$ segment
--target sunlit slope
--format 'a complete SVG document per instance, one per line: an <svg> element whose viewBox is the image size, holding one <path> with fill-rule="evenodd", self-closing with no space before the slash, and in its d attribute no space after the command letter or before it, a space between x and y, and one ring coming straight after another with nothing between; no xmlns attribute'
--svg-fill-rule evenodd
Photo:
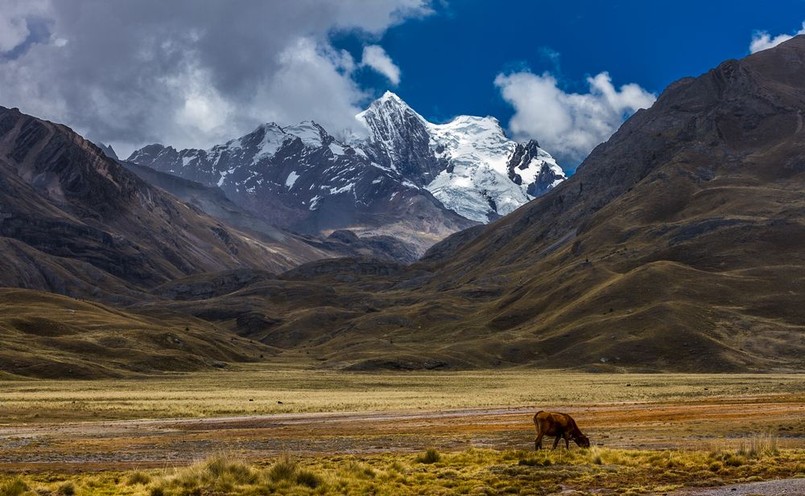
<svg viewBox="0 0 805 496"><path fill-rule="evenodd" d="M266 347L246 341L202 320L153 311L147 315L121 311L99 304L42 292L17 289L0 289L0 367L0 371L23 376L58 378L79 378L122 377L145 373L199 369L225 366L224 362L254 360L271 353Z"/></svg>

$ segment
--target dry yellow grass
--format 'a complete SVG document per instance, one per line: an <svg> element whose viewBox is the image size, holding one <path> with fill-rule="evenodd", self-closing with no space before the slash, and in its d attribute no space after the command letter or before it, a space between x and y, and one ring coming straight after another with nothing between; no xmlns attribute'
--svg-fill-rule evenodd
<svg viewBox="0 0 805 496"><path fill-rule="evenodd" d="M439 410L459 408L507 407L628 403L679 402L766 395L805 398L805 381L797 374L589 374L527 369L496 371L377 373L348 373L278 365L251 364L237 366L230 370L154 376L138 380L59 381L2 380L3 400L0 404L0 423L43 421L226 416L284 413L368 411Z"/></svg>
<svg viewBox="0 0 805 496"><path fill-rule="evenodd" d="M186 467L93 474L63 475L46 474L0 477L0 495L13 496L40 494L115 494L137 496L164 496L229 494L236 495L279 494L299 495L318 494L503 494L543 495L569 489L580 495L607 493L624 494L661 493L684 487L721 485L729 482L791 477L801 473L805 465L805 450L787 450L751 456L734 451L645 451L593 448L586 450L528 452L513 450L502 451L471 449L458 452L423 456L415 454L345 455L298 458L285 455L255 463L247 463L232 454L220 454Z"/></svg>
<svg viewBox="0 0 805 496"><path fill-rule="evenodd" d="M694 485L789 477L805 471L805 383L800 375L585 374L556 371L519 370L468 372L348 373L279 364L239 366L236 370L153 376L140 380L58 381L36 380L0 380L0 489L0 495L65 494L117 494L143 496L190 494L483 494L494 493L547 494L563 486L589 495L596 489L633 495ZM570 411L593 441L594 448L534 452L530 416L536 408ZM145 422L129 420L136 418L164 419Z"/></svg>

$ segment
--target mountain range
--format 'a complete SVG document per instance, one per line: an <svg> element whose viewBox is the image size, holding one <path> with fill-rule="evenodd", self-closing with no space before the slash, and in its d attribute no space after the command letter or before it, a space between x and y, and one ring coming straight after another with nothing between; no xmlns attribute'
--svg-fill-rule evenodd
<svg viewBox="0 0 805 496"><path fill-rule="evenodd" d="M431 124L394 94L387 92L356 117L358 126L368 134L365 138L350 137L340 142L315 122L309 121L293 126L282 126L272 123L262 125L247 135L207 150L191 149L179 150L161 145L150 145L134 152L127 161L222 189L229 198L271 224L305 234L325 235L337 229L348 229L360 236L391 235L408 243L421 255L428 247L452 233L479 223L485 223L507 214L565 180L565 174L549 154L534 141L523 144L508 139L497 121L490 117L460 116L445 124Z"/></svg>
<svg viewBox="0 0 805 496"><path fill-rule="evenodd" d="M449 235L412 264L359 256L335 258L302 250L308 238L274 228L300 243L297 250L274 245L247 228L235 228L143 180L69 129L6 109L0 111L0 237L2 285L25 289L0 289L0 370L17 375L94 377L140 373L158 369L186 370L236 360L294 360L312 366L353 370L486 368L522 365L612 371L800 371L805 369L805 152L805 35L771 49L724 63L700 76L671 83L651 108L637 111L610 139L593 150L574 175L508 215ZM408 126L421 141L405 151L332 141L315 127L323 146L306 148L297 128L279 150L324 156L334 142L388 177L406 175L410 194L438 207L440 190L428 190L440 176L447 183L472 174L473 169L456 161L467 147L431 144L432 127ZM280 186L301 181L303 169L294 169L289 168L274 175ZM223 176L217 168L205 183L224 184L239 168ZM384 120L362 115L381 137ZM348 244L356 234L340 231L335 237ZM275 153L266 164L266 172L281 162ZM396 116L417 122L418 116L404 111ZM94 300L83 302L51 294L58 293ZM397 106L388 94L376 104Z"/></svg>

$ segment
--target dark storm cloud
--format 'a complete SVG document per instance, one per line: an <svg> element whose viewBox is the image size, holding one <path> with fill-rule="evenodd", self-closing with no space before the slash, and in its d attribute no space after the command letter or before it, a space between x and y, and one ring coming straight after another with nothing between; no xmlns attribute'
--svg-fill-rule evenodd
<svg viewBox="0 0 805 496"><path fill-rule="evenodd" d="M25 112L63 122L96 139L112 143L124 149L156 141L183 146L205 146L248 131L264 121L293 122L311 118L336 130L348 127L365 95L350 76L357 64L348 53L335 51L328 41L328 34L337 29L357 29L374 36L407 17L426 15L429 11L426 0L272 0L203 1L195 0L85 0L33 1L1 0L0 28L7 27L0 39L0 105L20 107ZM27 28L34 19L50 31L34 33Z"/></svg>

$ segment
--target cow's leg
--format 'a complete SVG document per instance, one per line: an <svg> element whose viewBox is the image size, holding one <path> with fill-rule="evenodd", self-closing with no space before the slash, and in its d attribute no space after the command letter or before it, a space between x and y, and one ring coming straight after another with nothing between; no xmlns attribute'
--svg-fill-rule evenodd
<svg viewBox="0 0 805 496"><path fill-rule="evenodd" d="M542 439L544 435L544 433L540 432L536 438L535 441L535 450L539 450L542 449Z"/></svg>
<svg viewBox="0 0 805 496"><path fill-rule="evenodd" d="M552 449L555 450L558 445L560 438L561 440L562 435L560 434L558 434L555 439L553 445Z"/></svg>
<svg viewBox="0 0 805 496"><path fill-rule="evenodd" d="M567 435L565 435L564 438L566 445L566 450L569 450L569 436Z"/></svg>

